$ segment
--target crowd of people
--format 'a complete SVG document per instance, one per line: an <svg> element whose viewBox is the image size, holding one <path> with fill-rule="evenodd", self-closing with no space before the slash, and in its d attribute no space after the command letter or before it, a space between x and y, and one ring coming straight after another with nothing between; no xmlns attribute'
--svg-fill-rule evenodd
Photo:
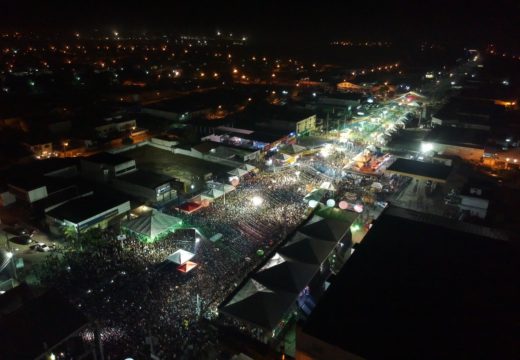
<svg viewBox="0 0 520 360"><path fill-rule="evenodd" d="M188 214L180 212L173 207L164 211L183 219L183 226L197 230L171 233L154 242L146 243L129 234L122 240L118 240L119 229L103 231L101 243L78 251L56 251L39 271L38 275L44 283L58 288L92 319L96 319L95 327L85 330L83 336L86 341L94 341L93 331L99 331L106 352L117 358L146 356L152 349L159 358L208 358L214 355L217 338L206 320L218 315L218 307L262 260L271 253L282 240L306 219L308 206L303 199L310 190L331 179L302 160L300 165L285 168L275 172L251 173L241 179L237 188L196 213ZM372 180L365 177L352 178L336 178L333 182L338 189L334 194L339 200L347 190L359 189L360 195L369 189ZM177 266L166 259L179 248L195 253L192 260L198 267L187 273L178 271ZM332 166L346 162L346 153L334 154ZM210 241L216 233L221 235L217 242ZM388 188L392 179L384 182Z"/></svg>

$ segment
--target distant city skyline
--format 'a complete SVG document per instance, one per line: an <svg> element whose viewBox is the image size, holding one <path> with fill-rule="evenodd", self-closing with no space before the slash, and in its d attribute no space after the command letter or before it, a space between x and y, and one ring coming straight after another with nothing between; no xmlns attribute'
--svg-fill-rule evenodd
<svg viewBox="0 0 520 360"><path fill-rule="evenodd" d="M520 31L520 4L511 0L499 0L485 6L478 6L474 2L462 1L455 2L426 0L419 3L400 0L383 3L375 2L338 2L328 1L299 3L267 1L186 2L170 1L157 1L148 3L127 1L104 1L96 0L70 3L23 0L3 4L4 9L0 15L0 28L40 30L68 29L72 31L98 27L115 27L137 31L149 31L212 32L220 29L225 32L234 31L250 35L259 40L273 41L305 39L312 40L335 40L339 38L377 40L431 40L474 43L493 42L514 45L514 39Z"/></svg>

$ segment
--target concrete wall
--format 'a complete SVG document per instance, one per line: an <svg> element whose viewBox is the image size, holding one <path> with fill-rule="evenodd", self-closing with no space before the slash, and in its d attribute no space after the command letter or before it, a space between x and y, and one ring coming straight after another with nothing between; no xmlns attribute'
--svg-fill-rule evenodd
<svg viewBox="0 0 520 360"><path fill-rule="evenodd" d="M171 151L175 146L179 144L177 141L166 140L166 139L153 138L149 141L149 145L165 150Z"/></svg>
<svg viewBox="0 0 520 360"><path fill-rule="evenodd" d="M136 166L135 160L132 159L124 163L120 164L119 164L113 167L113 176L118 177L116 176L120 176L136 171L137 167Z"/></svg>
<svg viewBox="0 0 520 360"><path fill-rule="evenodd" d="M38 188L27 191L27 190L8 184L9 191L18 199L25 202L32 203L47 197L48 195L46 186L42 186Z"/></svg>
<svg viewBox="0 0 520 360"><path fill-rule="evenodd" d="M15 202L16 202L16 197L11 192L7 191L2 191L4 192L0 193L0 206L2 207L7 206Z"/></svg>

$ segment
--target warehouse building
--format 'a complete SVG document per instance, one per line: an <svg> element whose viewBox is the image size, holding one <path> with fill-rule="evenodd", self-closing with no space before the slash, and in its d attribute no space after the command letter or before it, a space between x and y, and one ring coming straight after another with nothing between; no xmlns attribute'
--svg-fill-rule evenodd
<svg viewBox="0 0 520 360"><path fill-rule="evenodd" d="M72 226L78 231L83 231L93 227L105 228L113 221L126 215L131 209L129 201L105 195L95 194L94 195L83 197L73 200L53 209L46 214L46 220L51 232L58 235L62 234L62 228Z"/></svg>

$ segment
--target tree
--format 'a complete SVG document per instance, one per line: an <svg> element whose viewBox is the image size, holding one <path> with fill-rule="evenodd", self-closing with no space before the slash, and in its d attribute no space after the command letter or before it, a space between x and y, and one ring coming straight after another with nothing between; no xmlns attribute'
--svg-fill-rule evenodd
<svg viewBox="0 0 520 360"><path fill-rule="evenodd" d="M76 227L75 227L71 225L67 226L63 226L61 230L67 242L73 246L78 245L77 243L79 239L78 233Z"/></svg>

